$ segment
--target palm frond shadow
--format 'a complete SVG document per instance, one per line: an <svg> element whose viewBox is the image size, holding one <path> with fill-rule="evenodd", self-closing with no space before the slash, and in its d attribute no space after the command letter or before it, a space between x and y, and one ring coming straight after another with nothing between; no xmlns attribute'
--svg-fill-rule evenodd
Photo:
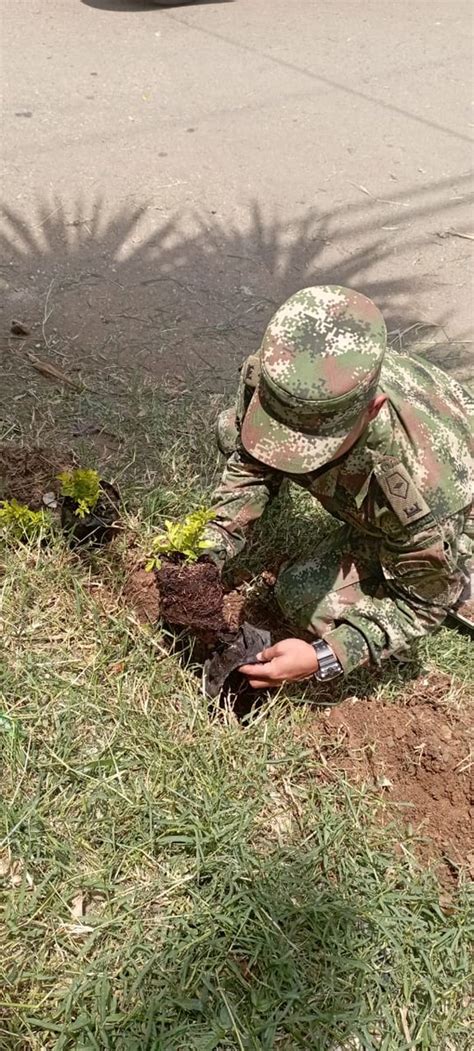
<svg viewBox="0 0 474 1051"><path fill-rule="evenodd" d="M415 222L419 216L433 216L436 224L450 224L451 210L466 196L464 175L394 195L387 203L365 196L327 211L312 206L289 222L253 201L242 218L232 221L201 211L165 216L155 201L129 201L115 211L108 205L105 192L73 198L38 198L33 215L5 205L0 237L5 312L1 347L3 386L0 402L7 433L34 429L61 432L68 411L83 419L88 410L84 400L72 402L74 384L56 383L54 407L48 405L55 379L32 366L31 354L50 364L102 399L93 409L94 420L119 404L130 413L130 427L136 415L132 389L166 390L180 384L216 396L235 386L237 368L245 355L257 348L266 325L277 306L295 290L311 283L338 283L359 289L374 298L386 316L392 341L399 348L420 350L463 378L471 372L469 346L445 338L451 307L446 304L433 325L415 314L412 300L429 286L430 277L411 273L405 259L416 250L426 251L426 239ZM394 277L394 226L403 218L404 240L396 242L399 271ZM10 335L11 320L20 320L31 333L21 340Z"/></svg>

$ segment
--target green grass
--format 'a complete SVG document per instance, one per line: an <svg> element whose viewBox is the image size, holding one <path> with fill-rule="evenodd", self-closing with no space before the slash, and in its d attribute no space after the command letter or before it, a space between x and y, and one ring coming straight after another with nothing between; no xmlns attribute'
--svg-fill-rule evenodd
<svg viewBox="0 0 474 1051"><path fill-rule="evenodd" d="M0 672L0 785L2 805L0 875L4 913L0 954L0 1047L13 1051L277 1051L353 1049L464 1051L470 1044L466 1002L472 917L465 885L446 907L433 873L419 869L414 841L378 823L375 794L339 779L327 785L313 751L305 745L304 725L311 716L301 687L279 693L240 725L230 710L208 709L195 674L168 653L165 637L140 627L119 599L120 560L111 552L81 559L67 551L59 537L49 549L15 547L2 552ZM169 412L164 398L143 394L138 442L121 418L124 437L117 470L141 511L128 521L142 547L162 514L180 514L205 502L219 466L208 431L216 406L197 406L190 429L191 395L177 395ZM302 497L288 490L258 533L245 563L253 570L287 544L312 544L308 528L321 529ZM421 647L420 666L437 665L460 682L473 676L472 646L446 630ZM391 669L377 683L381 696L402 696L408 671Z"/></svg>

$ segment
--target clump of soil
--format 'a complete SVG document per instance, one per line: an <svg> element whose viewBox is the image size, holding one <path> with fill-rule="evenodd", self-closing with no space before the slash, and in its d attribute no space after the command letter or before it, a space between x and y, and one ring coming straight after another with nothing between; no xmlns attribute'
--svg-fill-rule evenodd
<svg viewBox="0 0 474 1051"><path fill-rule="evenodd" d="M224 595L223 602L223 607L224 619L227 626L226 630L231 633L237 632L245 617L246 599L244 593L237 591L232 591Z"/></svg>
<svg viewBox="0 0 474 1051"><path fill-rule="evenodd" d="M395 804L404 821L424 837L419 850L424 860L438 860L440 878L448 884L463 866L474 876L474 842L472 822L473 784L472 762L469 757L472 746L472 728L465 714L439 707L450 681L443 676L438 675L413 684L413 694L404 705L372 699L347 700L332 710L317 717L311 727L310 738L325 765L322 774L323 779L330 779L334 771L343 771L352 781L369 783L385 795L389 807Z"/></svg>
<svg viewBox="0 0 474 1051"><path fill-rule="evenodd" d="M155 574L144 569L135 567L128 573L124 586L124 597L126 602L135 612L140 623L156 624L160 615L160 597Z"/></svg>
<svg viewBox="0 0 474 1051"><path fill-rule="evenodd" d="M58 498L60 485L57 476L62 471L71 469L75 466L72 454L61 454L49 448L22 447L14 443L0 443L0 499L5 500L15 499L33 510L38 510L44 507L43 496L48 493L54 493Z"/></svg>
<svg viewBox="0 0 474 1051"><path fill-rule="evenodd" d="M208 638L210 645L218 635L231 635L236 632L244 619L245 595L237 590L224 593L218 569L210 563L182 564L164 563L158 572L147 572L143 566L131 563L124 587L125 601L133 608L141 623L156 623L160 616L168 623L190 628L198 633L200 637Z"/></svg>
<svg viewBox="0 0 474 1051"><path fill-rule="evenodd" d="M224 592L218 567L211 562L177 563L163 561L160 569L155 572L160 598L161 617L169 624L183 626L194 630L219 634L225 633L228 629L224 614Z"/></svg>

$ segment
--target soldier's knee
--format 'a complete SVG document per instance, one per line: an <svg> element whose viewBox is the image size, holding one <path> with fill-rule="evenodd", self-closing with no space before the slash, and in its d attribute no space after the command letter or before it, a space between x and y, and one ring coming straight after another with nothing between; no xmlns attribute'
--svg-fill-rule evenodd
<svg viewBox="0 0 474 1051"><path fill-rule="evenodd" d="M284 566L280 571L275 588L275 595L280 608L287 619L299 622L301 615L305 616L307 611L308 603L315 608L327 592L326 581L322 579L314 562L310 563L299 562Z"/></svg>

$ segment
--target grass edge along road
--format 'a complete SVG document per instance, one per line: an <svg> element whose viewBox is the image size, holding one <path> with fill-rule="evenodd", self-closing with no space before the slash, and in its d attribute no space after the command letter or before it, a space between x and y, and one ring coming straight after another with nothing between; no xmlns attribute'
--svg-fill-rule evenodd
<svg viewBox="0 0 474 1051"><path fill-rule="evenodd" d="M412 837L379 823L379 796L368 788L351 785L342 774L329 784L322 783L317 758L304 744L304 721L310 716L293 689L290 697L283 691L241 726L228 711L208 711L191 668L169 655L165 638L140 626L119 599L121 564L110 553L81 559L67 551L59 538L49 549L2 549L2 652L0 661L2 838L2 896L5 903L0 1047L9 1049L163 1049L163 1051L359 1048L463 1050L469 1046L466 996L472 926L467 886L446 902L432 873L421 870ZM206 426L198 437L186 429L189 407L185 400L172 408L175 433L183 428L170 456L171 423L157 412L149 424L170 430L162 436L163 461L160 485L146 500L140 536L156 523L158 515L186 512L207 494L216 465ZM461 678L467 674L469 643L443 631L423 648L424 664L434 663ZM287 543L288 514L272 517L249 554L249 563L265 560L265 544ZM293 527L307 534L304 508Z"/></svg>

